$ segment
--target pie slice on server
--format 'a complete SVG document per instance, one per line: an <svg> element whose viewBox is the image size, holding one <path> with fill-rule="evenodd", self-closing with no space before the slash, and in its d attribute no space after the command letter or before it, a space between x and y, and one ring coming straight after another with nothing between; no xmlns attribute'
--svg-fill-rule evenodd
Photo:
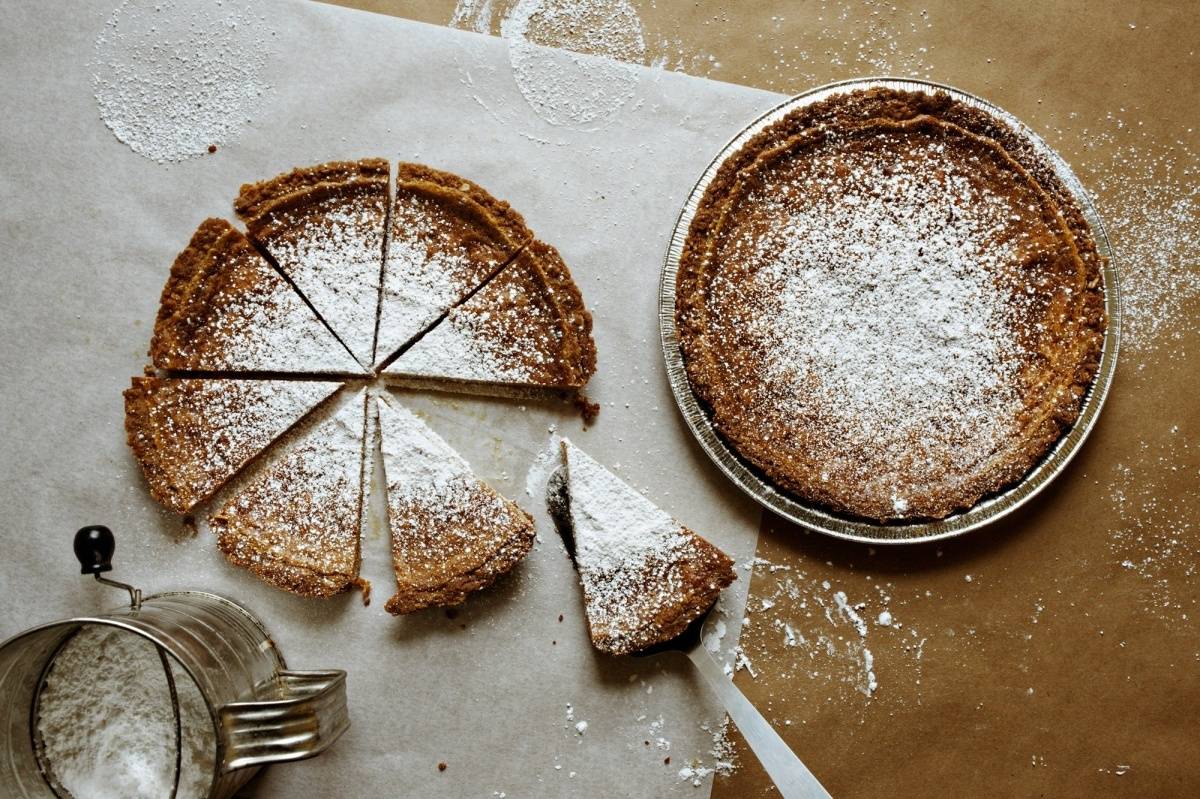
<svg viewBox="0 0 1200 799"><path fill-rule="evenodd" d="M127 440L146 477L152 495L171 510L184 514L211 496L267 446L339 388L338 382L316 382L218 379L181 379L134 377L130 388L124 392Z"/></svg>
<svg viewBox="0 0 1200 799"><path fill-rule="evenodd" d="M380 365L501 268L532 236L518 212L471 181L417 164L400 163L397 168L396 195L391 215L390 230L382 281L376 365Z"/></svg>
<svg viewBox="0 0 1200 799"><path fill-rule="evenodd" d="M183 252L175 260L163 292L150 349L153 365L160 369L200 371L243 372L359 373L362 369L286 280L261 256L245 236L224 220L212 218L202 223Z"/></svg>
<svg viewBox="0 0 1200 799"><path fill-rule="evenodd" d="M465 460L417 417L398 403L381 398L378 403L384 468L387 482L387 503L397 590L386 604L386 611L400 615L429 607L459 604L471 593L486 587L513 568L531 549L535 533L531 516L476 477Z"/></svg>
<svg viewBox="0 0 1200 799"><path fill-rule="evenodd" d="M566 439L561 442L562 465L550 482L547 493L550 510L568 543L582 584L590 637L596 649L613 654L630 654L675 638L714 604L721 589L734 581L733 562L725 553L673 519Z"/></svg>
<svg viewBox="0 0 1200 799"><path fill-rule="evenodd" d="M381 159L367 159L354 162L334 162L295 170L267 181L244 185L235 203L235 211L244 221L251 235L271 256L364 368L372 363L381 269L388 207L388 162Z"/></svg>
<svg viewBox="0 0 1200 799"><path fill-rule="evenodd" d="M382 373L397 384L509 396L574 393L583 388L595 370L595 346L591 335L592 319L567 268L554 248L535 240L497 275L417 341Z"/></svg>
<svg viewBox="0 0 1200 799"><path fill-rule="evenodd" d="M218 546L232 564L245 568L267 582L301 596L327 597L355 587L362 589L365 603L369 595L369 583L360 578L360 526L363 509L365 392L360 392L329 418L316 425L249 481L225 506L210 516L209 525L218 536Z"/></svg>

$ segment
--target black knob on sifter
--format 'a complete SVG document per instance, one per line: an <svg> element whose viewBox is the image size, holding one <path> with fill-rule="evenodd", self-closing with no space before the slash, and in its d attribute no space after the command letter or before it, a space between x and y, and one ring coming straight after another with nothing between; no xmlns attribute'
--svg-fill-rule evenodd
<svg viewBox="0 0 1200 799"><path fill-rule="evenodd" d="M81 566L81 574L98 574L111 571L113 567L111 562L115 549L114 535L109 528L99 525L82 527L76 532L73 545L75 554Z"/></svg>

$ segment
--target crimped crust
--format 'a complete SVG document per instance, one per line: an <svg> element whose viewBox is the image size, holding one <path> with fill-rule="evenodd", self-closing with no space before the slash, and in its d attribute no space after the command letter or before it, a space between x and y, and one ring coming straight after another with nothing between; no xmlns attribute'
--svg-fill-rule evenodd
<svg viewBox="0 0 1200 799"><path fill-rule="evenodd" d="M381 159L366 159L356 162L338 162L294 170L264 182L244 185L234 207L244 220L250 237L268 254L364 368L373 364L382 259L385 251L388 214L388 163Z"/></svg>
<svg viewBox="0 0 1200 799"><path fill-rule="evenodd" d="M134 377L130 388L124 392L127 441L144 473L152 496L169 509L184 514L217 492L224 484L321 402L335 392L340 384L332 382L283 383L275 381Z"/></svg>
<svg viewBox="0 0 1200 799"><path fill-rule="evenodd" d="M805 500L848 515L881 520L944 517L1020 480L1073 423L1098 364L1105 324L1100 260L1081 212L1050 169L1027 147L1016 147L1017 135L986 115L941 96L874 90L834 98L797 111L762 133L725 162L700 203L682 255L676 293L676 317L688 378L719 432L739 453L777 485ZM732 269L721 281L731 281L738 267L715 263L732 251L730 230L751 230L755 211L738 203L763 184L780 159L799 159L823 146L853 148L853 140L877 134L926 135L981 162L998 177L1006 173L1038 201L1030 217L1056 238L1026 246L1041 260L1014 267L1025 291L1046 296L1063 289L1070 299L1054 306L1014 312L1021 326L1016 343L1025 348L1019 390L1024 401L1009 442L981 460L976 471L965 476L931 473L923 486L899 503L855 480L833 478L808 445L814 422L753 412L762 370L755 359L717 346L712 331L733 308L709 309L714 276ZM1011 144L1017 156L1000 145L997 137Z"/></svg>
<svg viewBox="0 0 1200 799"><path fill-rule="evenodd" d="M376 365L384 364L399 350L420 336L450 309L462 301L504 267L532 237L521 216L508 205L469 180L418 164L402 163L398 165L395 197L392 207L389 242L382 270Z"/></svg>
<svg viewBox="0 0 1200 799"><path fill-rule="evenodd" d="M592 333L593 321L591 313L585 307L582 296L566 265L556 248L540 240L534 240L527 246L527 251L536 258L549 296L557 309L563 325L563 338L560 362L563 370L562 386L577 390L584 387L596 370L596 350Z"/></svg>

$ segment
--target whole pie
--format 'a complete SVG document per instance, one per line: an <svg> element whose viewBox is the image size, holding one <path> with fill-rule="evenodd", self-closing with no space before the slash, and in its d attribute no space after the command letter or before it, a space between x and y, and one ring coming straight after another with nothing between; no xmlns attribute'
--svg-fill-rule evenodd
<svg viewBox="0 0 1200 799"><path fill-rule="evenodd" d="M722 437L773 484L807 502L850 516L882 521L942 518L1020 480L1074 422L1098 364L1105 327L1101 260L1081 211L1049 166L999 119L940 94L872 90L835 96L792 113L757 136L726 160L701 200L682 254L676 293L676 318L688 379Z"/></svg>

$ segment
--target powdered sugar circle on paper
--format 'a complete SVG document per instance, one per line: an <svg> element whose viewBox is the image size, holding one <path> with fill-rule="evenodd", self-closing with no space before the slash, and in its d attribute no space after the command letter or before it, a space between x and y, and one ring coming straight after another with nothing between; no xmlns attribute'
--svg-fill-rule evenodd
<svg viewBox="0 0 1200 799"><path fill-rule="evenodd" d="M208 152L210 147L233 141L260 106L270 87L263 75L271 54L270 39L274 35L263 15L254 13L251 3L215 1L187 7L170 0L125 0L113 13L95 41L93 87L101 118L116 137L137 153L160 163L179 161Z"/></svg>
<svg viewBox="0 0 1200 799"><path fill-rule="evenodd" d="M513 79L528 105L550 125L580 130L593 130L606 125L635 95L640 73L635 65L646 64L647 47L640 17L628 0L515 0L498 15L491 0L459 0L450 25L483 33L499 32L507 43Z"/></svg>

